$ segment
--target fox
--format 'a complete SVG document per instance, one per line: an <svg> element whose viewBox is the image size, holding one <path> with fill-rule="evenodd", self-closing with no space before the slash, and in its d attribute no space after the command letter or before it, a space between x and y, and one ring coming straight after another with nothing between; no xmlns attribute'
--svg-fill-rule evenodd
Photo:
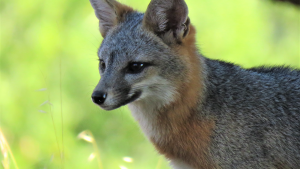
<svg viewBox="0 0 300 169"><path fill-rule="evenodd" d="M100 79L91 96L93 102L105 110L112 110L127 105L132 115L139 125L142 131L160 154L164 155L174 169L274 169L295 169L300 168L300 70L287 67L257 67L246 69L234 64L207 58L199 50L196 43L196 31L188 15L188 8L185 0L152 0L144 13L136 11L131 7L114 0L89 0L99 21L99 29L103 39L98 51Z"/></svg>

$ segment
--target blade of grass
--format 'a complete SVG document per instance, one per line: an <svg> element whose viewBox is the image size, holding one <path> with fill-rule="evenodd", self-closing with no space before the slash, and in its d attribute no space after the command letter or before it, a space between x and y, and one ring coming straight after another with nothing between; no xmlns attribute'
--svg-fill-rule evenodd
<svg viewBox="0 0 300 169"><path fill-rule="evenodd" d="M88 131L90 130L86 130L82 132L78 135L78 138L82 139L90 143L92 143L94 151L95 151L96 157L98 163L99 169L103 169L102 163L101 160L100 153L98 147L98 146L94 137L92 133L93 132Z"/></svg>
<svg viewBox="0 0 300 169"><path fill-rule="evenodd" d="M163 158L164 157L160 156L157 164L156 169L160 169L161 168L162 160L163 162Z"/></svg>
<svg viewBox="0 0 300 169"><path fill-rule="evenodd" d="M60 99L61 115L61 122L62 138L62 158L61 156L62 162L62 168L64 168L64 130L63 125L64 127L63 122L63 108L62 93L62 74L61 57L60 59Z"/></svg>
<svg viewBox="0 0 300 169"><path fill-rule="evenodd" d="M10 156L16 169L19 169L15 159L11 150L5 138L3 133L2 132L1 127L0 130L0 140L1 148L3 148L3 151L1 152L6 152L3 154L6 161L3 162L4 167L5 169L9 169L8 161L8 157L7 154L4 154L7 153L6 150L7 150Z"/></svg>
<svg viewBox="0 0 300 169"><path fill-rule="evenodd" d="M59 153L61 153L60 147L59 144L58 137L55 125L54 120L52 109L52 104L49 104L49 110L53 126L54 130L55 138L56 140ZM45 85L47 85L47 80L45 75L44 75L42 71L41 72L41 73L44 79ZM48 90L48 99L49 103L51 103L50 98L50 94ZM62 168L63 166L63 162L61 154L60 157Z"/></svg>
<svg viewBox="0 0 300 169"><path fill-rule="evenodd" d="M0 139L0 143L1 152L3 156L2 164L4 168L5 169L9 169L9 162L8 153L6 147L3 142L4 141L1 141L3 139ZM2 137L1 135L0 137Z"/></svg>

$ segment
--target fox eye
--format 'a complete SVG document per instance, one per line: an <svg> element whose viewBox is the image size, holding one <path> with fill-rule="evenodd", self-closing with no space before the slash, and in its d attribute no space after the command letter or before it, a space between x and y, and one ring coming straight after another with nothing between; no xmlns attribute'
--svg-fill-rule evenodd
<svg viewBox="0 0 300 169"><path fill-rule="evenodd" d="M100 69L103 70L106 68L105 62L102 60L100 60Z"/></svg>
<svg viewBox="0 0 300 169"><path fill-rule="evenodd" d="M133 62L134 63L129 63L127 71L127 73L133 73L131 74L138 73L142 72L142 70L148 65L147 63L143 63Z"/></svg>

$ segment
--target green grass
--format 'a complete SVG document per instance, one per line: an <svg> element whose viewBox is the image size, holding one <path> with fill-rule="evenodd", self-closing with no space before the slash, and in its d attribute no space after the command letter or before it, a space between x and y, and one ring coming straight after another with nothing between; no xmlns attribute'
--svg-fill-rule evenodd
<svg viewBox="0 0 300 169"><path fill-rule="evenodd" d="M97 159L89 161L89 157L95 150L92 144L76 137L84 130L92 131L100 153L103 169L119 168L123 166L129 169L168 169L167 162L161 158L150 143L142 134L137 124L133 119L126 107L109 112L100 109L91 102L90 96L99 79L96 51L102 39L98 30L98 22L88 0L54 0L50 1L14 0L14 1L0 1L0 126L20 169L38 169L43 168L52 169L63 168L68 169L99 168ZM300 68L300 10L288 4L277 3L273 4L267 1L255 0L248 1L242 0L220 0L216 1L208 0L186 0L189 7L191 22L196 26L198 45L204 55L208 57L232 62L247 67L265 65L289 65L296 68ZM149 1L133 0L120 1L131 6L140 11L145 11ZM130 163L124 161L123 157L131 157L134 161ZM15 168L10 158L10 168ZM5 160L4 156L0 156L0 160Z"/></svg>

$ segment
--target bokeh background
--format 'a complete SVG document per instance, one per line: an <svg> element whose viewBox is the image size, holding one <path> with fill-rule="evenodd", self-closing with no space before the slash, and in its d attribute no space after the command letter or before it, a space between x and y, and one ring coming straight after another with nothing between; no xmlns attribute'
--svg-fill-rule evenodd
<svg viewBox="0 0 300 169"><path fill-rule="evenodd" d="M7 1L1 0L0 5L0 108L0 128L10 147L19 169L100 169L96 158L89 156L96 151L89 139L79 139L78 134L85 130L91 131L97 144L103 169L165 169L169 168L165 159L159 155L143 135L126 106L110 112L100 109L91 102L90 96L99 79L97 58L96 51L102 40L98 28L98 22L88 0L53 0L49 1L35 0L19 0ZM246 68L254 66L267 65L289 65L294 68L300 68L300 9L288 3L275 3L265 0L186 0L189 7L191 21L196 26L198 45L204 55L210 58L223 60L238 64ZM140 11L145 11L150 0L122 0L120 1ZM0 160L8 162L10 168L15 168L11 156L5 157L7 149L3 148L0 156ZM123 157L130 157L133 162L125 162Z"/></svg>

